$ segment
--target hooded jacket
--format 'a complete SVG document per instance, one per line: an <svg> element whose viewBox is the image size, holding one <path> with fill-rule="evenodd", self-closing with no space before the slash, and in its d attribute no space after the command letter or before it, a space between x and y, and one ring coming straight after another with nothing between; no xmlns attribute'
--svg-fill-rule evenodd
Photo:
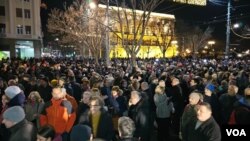
<svg viewBox="0 0 250 141"><path fill-rule="evenodd" d="M45 105L45 107L40 116L40 125L43 126L46 124L49 124L53 126L54 127L57 134L61 134L65 132L69 133L75 121L76 117L75 111L74 111L72 106L70 102L67 100L59 99L61 100L56 100L52 98L51 101L47 102Z"/></svg>

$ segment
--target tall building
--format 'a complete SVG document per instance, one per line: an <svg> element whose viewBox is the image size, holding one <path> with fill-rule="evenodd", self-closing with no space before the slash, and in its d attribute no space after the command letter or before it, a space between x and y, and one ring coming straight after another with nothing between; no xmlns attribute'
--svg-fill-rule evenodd
<svg viewBox="0 0 250 141"><path fill-rule="evenodd" d="M24 58L35 57L37 58L41 56L42 38L41 26L40 17L40 8L41 0L0 0L0 59L4 57L17 57Z"/></svg>

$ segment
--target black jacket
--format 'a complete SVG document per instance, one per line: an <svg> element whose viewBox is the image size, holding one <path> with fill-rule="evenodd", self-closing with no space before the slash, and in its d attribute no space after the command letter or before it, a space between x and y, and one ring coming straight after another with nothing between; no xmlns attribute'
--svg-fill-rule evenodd
<svg viewBox="0 0 250 141"><path fill-rule="evenodd" d="M206 121L201 124L197 129L195 129L196 123L197 121L194 122L190 124L189 129L188 131L187 129L187 139L183 139L186 141L221 141L221 133L220 128L216 121L215 121L213 117L211 117Z"/></svg>
<svg viewBox="0 0 250 141"><path fill-rule="evenodd" d="M146 141L151 139L149 139L150 129L150 121L149 108L149 104L147 100L144 100L142 99L135 105L130 106L129 111L129 117L134 121L136 128L134 135L136 138L140 138L141 141Z"/></svg>
<svg viewBox="0 0 250 141"><path fill-rule="evenodd" d="M10 128L9 129L11 132L10 140L8 141L35 141L36 139L37 134L37 130L35 126L31 123L29 122L25 119L23 120Z"/></svg>
<svg viewBox="0 0 250 141"><path fill-rule="evenodd" d="M100 118L99 123L97 129L97 134L95 138L99 138L104 140L107 141L111 141L113 139L114 135L114 131L113 127L112 118L108 112L107 114L107 112L103 110L102 109ZM85 122L83 121L81 121L81 124L86 124L90 126L92 129L92 119L90 114L89 117Z"/></svg>

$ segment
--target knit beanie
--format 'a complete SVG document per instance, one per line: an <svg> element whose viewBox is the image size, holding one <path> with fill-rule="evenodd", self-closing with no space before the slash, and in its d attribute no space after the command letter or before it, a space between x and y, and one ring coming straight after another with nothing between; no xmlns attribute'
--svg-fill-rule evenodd
<svg viewBox="0 0 250 141"><path fill-rule="evenodd" d="M10 86L5 89L5 94L8 98L12 99L13 98L22 91L21 90L18 86Z"/></svg>
<svg viewBox="0 0 250 141"><path fill-rule="evenodd" d="M212 84L207 84L206 89L211 90L209 91L214 92L215 90L215 86Z"/></svg>
<svg viewBox="0 0 250 141"><path fill-rule="evenodd" d="M18 123L18 122L22 121L25 117L25 113L22 107L20 106L15 106L8 108L3 114L3 119L6 119L10 121Z"/></svg>
<svg viewBox="0 0 250 141"><path fill-rule="evenodd" d="M51 85L52 87L56 87L58 84L58 80L54 79L52 80L51 81Z"/></svg>

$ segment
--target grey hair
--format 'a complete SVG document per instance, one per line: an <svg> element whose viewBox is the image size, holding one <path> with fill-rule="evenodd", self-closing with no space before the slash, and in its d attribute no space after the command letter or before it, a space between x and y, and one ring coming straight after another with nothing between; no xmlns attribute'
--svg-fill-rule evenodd
<svg viewBox="0 0 250 141"><path fill-rule="evenodd" d="M128 117L122 116L124 117L120 117L118 120L118 128L119 134L121 138L129 138L133 137L133 136L135 129L135 125L133 120Z"/></svg>

